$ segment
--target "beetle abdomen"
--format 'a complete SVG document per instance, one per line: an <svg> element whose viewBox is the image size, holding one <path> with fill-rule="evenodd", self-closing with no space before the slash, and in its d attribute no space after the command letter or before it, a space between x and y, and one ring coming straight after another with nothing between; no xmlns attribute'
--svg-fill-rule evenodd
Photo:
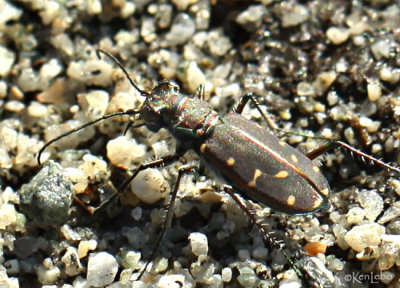
<svg viewBox="0 0 400 288"><path fill-rule="evenodd" d="M221 123L215 125L212 135L200 145L199 152L230 183L244 195L253 200L258 201L278 211L292 214L312 212L328 206L328 201L330 190L326 180L316 165L303 154L278 138L259 125L235 113L231 113L222 119Z"/></svg>

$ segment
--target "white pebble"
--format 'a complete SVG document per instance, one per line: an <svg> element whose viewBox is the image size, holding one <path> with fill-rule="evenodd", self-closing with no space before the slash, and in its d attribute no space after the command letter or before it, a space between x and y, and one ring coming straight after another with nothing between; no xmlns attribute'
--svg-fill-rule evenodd
<svg viewBox="0 0 400 288"><path fill-rule="evenodd" d="M183 283L185 283L185 276L183 275L177 275L171 274L173 275L163 275L160 279L157 286L159 288L181 288Z"/></svg>
<svg viewBox="0 0 400 288"><path fill-rule="evenodd" d="M3 203L1 206L0 213L0 228L1 230L5 230L7 226L9 226L15 224L17 219L17 213L14 206L15 205Z"/></svg>
<svg viewBox="0 0 400 288"><path fill-rule="evenodd" d="M337 77L337 73L333 71L326 71L328 72L323 72L318 75L316 79L313 83L314 88L316 93L316 95L320 96L324 94L329 88L336 79Z"/></svg>
<svg viewBox="0 0 400 288"><path fill-rule="evenodd" d="M85 115L89 121L96 119L104 115L107 109L109 101L109 94L102 90L94 90L89 93L85 94L78 94L78 102L82 108L83 111L85 111Z"/></svg>
<svg viewBox="0 0 400 288"><path fill-rule="evenodd" d="M6 1L2 0L1 2L0 0L0 6L2 10L0 14L0 27L3 29L7 29L5 28L5 24L11 20L15 20L17 24L19 19L23 12L22 10L17 8L10 3L8 3L12 1Z"/></svg>
<svg viewBox="0 0 400 288"><path fill-rule="evenodd" d="M37 118L45 118L47 115L48 111L45 105L41 104L41 103L36 101L32 101L28 107L27 111L28 111L29 116Z"/></svg>
<svg viewBox="0 0 400 288"><path fill-rule="evenodd" d="M152 267L152 271L157 274L161 273L167 270L168 266L168 259L164 257L159 257L161 258L156 258Z"/></svg>
<svg viewBox="0 0 400 288"><path fill-rule="evenodd" d="M80 259L87 256L88 251L92 251L96 249L98 244L96 240L95 239L92 239L88 240L84 240L79 243L78 248L78 255Z"/></svg>
<svg viewBox="0 0 400 288"><path fill-rule="evenodd" d="M284 279L283 280L279 282L279 288L298 288L302 287L302 285L300 281L295 281Z"/></svg>
<svg viewBox="0 0 400 288"><path fill-rule="evenodd" d="M348 212L346 216L347 218L347 223L350 225L357 224L361 222L364 218L365 214L365 210L359 207L352 207Z"/></svg>
<svg viewBox="0 0 400 288"><path fill-rule="evenodd" d="M370 247L376 247L380 244L382 235L385 231L385 227L376 223L371 223L353 227L350 231L347 232L344 238L348 245L354 250L358 252L362 252L365 248Z"/></svg>
<svg viewBox="0 0 400 288"><path fill-rule="evenodd" d="M200 85L205 84L206 80L205 74L203 72L198 66L196 62L192 61L185 70L185 82L188 84L189 92L194 93Z"/></svg>
<svg viewBox="0 0 400 288"><path fill-rule="evenodd" d="M10 50L9 50L3 46L0 45L0 77L4 77L8 76L9 73L15 60L15 53Z"/></svg>
<svg viewBox="0 0 400 288"><path fill-rule="evenodd" d="M375 102L379 100L381 98L382 94L382 89L380 85L376 83L369 83L367 86L367 91L369 100L373 102Z"/></svg>
<svg viewBox="0 0 400 288"><path fill-rule="evenodd" d="M42 10L39 14L40 15L42 19L42 23L45 25L48 25L52 23L60 14L61 10L61 6L58 2L54 1L46 1L42 3L44 3L44 6Z"/></svg>
<svg viewBox="0 0 400 288"><path fill-rule="evenodd" d="M356 201L361 204L359 205L364 208L365 212L365 218L369 220L373 221L380 215L383 210L384 206L384 203L382 198L380 194L375 191L366 190L362 190L356 197Z"/></svg>
<svg viewBox="0 0 400 288"><path fill-rule="evenodd" d="M135 177L131 183L131 188L134 194L142 201L148 204L152 204L158 201L163 198L165 198L166 194L170 192L170 187L168 183L164 178L161 173L158 169L147 169L142 171Z"/></svg>
<svg viewBox="0 0 400 288"><path fill-rule="evenodd" d="M345 28L335 27L331 27L327 30L326 35L327 37L334 45L338 45L343 43L347 41L350 35L350 33L349 29Z"/></svg>
<svg viewBox="0 0 400 288"><path fill-rule="evenodd" d="M166 35L165 37L168 43L173 46L182 44L190 40L194 34L196 30L196 28L195 23L189 15L185 13L179 13L175 18L172 25L170 30Z"/></svg>
<svg viewBox="0 0 400 288"><path fill-rule="evenodd" d="M43 262L43 264L35 267L36 275L37 273L38 281L42 284L52 284L56 282L59 278L61 273L59 268L53 265L50 259L46 258Z"/></svg>
<svg viewBox="0 0 400 288"><path fill-rule="evenodd" d="M39 74L40 78L47 81L55 77L61 72L63 68L59 62L56 58L52 58L54 59L51 59L41 67Z"/></svg>
<svg viewBox="0 0 400 288"><path fill-rule="evenodd" d="M376 60L380 60L383 58L389 59L391 52L391 43L387 40L379 40L371 45L371 50L373 55Z"/></svg>
<svg viewBox="0 0 400 288"><path fill-rule="evenodd" d="M132 208L131 214L132 218L136 221L139 221L142 217L142 210L140 206L138 206L133 209Z"/></svg>
<svg viewBox="0 0 400 288"><path fill-rule="evenodd" d="M383 81L388 82L392 84L396 84L400 79L400 71L399 69L395 70L393 70L387 67L383 67L380 71L380 79Z"/></svg>
<svg viewBox="0 0 400 288"><path fill-rule="evenodd" d="M136 162L144 156L146 152L146 146L142 144L138 144L134 139L129 139L124 136L120 136L113 139L108 142L106 146L108 159L115 165L118 166L129 167L132 162Z"/></svg>
<svg viewBox="0 0 400 288"><path fill-rule="evenodd" d="M100 14L102 11L102 4L100 0L90 0L88 1L87 2L87 12L89 15L93 15Z"/></svg>
<svg viewBox="0 0 400 288"><path fill-rule="evenodd" d="M189 238L190 244L193 254L197 255L195 256L206 255L208 252L208 240L206 236L204 234L197 232L189 234Z"/></svg>
<svg viewBox="0 0 400 288"><path fill-rule="evenodd" d="M75 276L81 273L82 269L83 269L79 258L77 249L74 247L68 247L66 252L62 258L61 259L61 260L64 265L65 269L65 273L69 276Z"/></svg>
<svg viewBox="0 0 400 288"><path fill-rule="evenodd" d="M230 282L232 279L232 269L228 267L226 267L222 269L221 274L223 282Z"/></svg>
<svg viewBox="0 0 400 288"><path fill-rule="evenodd" d="M4 109L11 112L18 112L22 111L25 107L25 104L19 101L15 100L11 100L5 103L7 104L4 105Z"/></svg>
<svg viewBox="0 0 400 288"><path fill-rule="evenodd" d="M2 80L0 80L0 99L3 98L5 98L7 95L7 82L6 82Z"/></svg>
<svg viewBox="0 0 400 288"><path fill-rule="evenodd" d="M288 11L286 11L282 13L281 22L282 27L284 28L296 26L306 21L309 17L309 12L306 6L302 5L295 5L294 7L292 6L288 7Z"/></svg>
<svg viewBox="0 0 400 288"><path fill-rule="evenodd" d="M134 14L136 10L136 6L134 2L130 2L126 1L124 6L121 9L120 14L122 18L126 19Z"/></svg>
<svg viewBox="0 0 400 288"><path fill-rule="evenodd" d="M87 280L90 285L98 287L103 287L112 283L113 282L118 271L118 264L115 258L111 254L104 252L100 252L98 253L94 253L90 254L88 262L87 273Z"/></svg>

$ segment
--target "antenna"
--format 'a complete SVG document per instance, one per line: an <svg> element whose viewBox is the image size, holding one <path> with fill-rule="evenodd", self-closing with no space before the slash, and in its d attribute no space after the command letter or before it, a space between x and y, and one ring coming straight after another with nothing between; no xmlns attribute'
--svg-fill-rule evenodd
<svg viewBox="0 0 400 288"><path fill-rule="evenodd" d="M111 118L119 116L127 115L132 116L136 114L140 113L140 110L131 109L127 110L106 115L75 128L50 140L40 149L38 153L37 158L38 165L42 165L40 160L41 156L45 149L54 143L65 137L69 135L77 132L83 129L101 121ZM103 53L115 62L123 72L126 76L133 87L139 91L142 95L147 97L151 95L150 93L141 89L136 85L123 65L119 61L118 59L109 53L104 50L100 49L96 49L97 58L101 59L100 53Z"/></svg>
<svg viewBox="0 0 400 288"><path fill-rule="evenodd" d="M136 85L132 79L124 66L120 63L118 59L106 51L101 49L96 49L96 53L99 59L101 59L101 57L100 53L102 53L104 54L114 61L124 73L133 87L137 90L144 96L148 96L152 95L148 92L141 89Z"/></svg>
<svg viewBox="0 0 400 288"><path fill-rule="evenodd" d="M65 137L69 135L77 132L96 123L110 118L124 115L128 115L132 116L141 112L138 110L130 109L128 110L114 113L106 115L92 121L86 123L69 131L54 138L49 141L40 149L38 153L37 158L38 165L42 165L40 159L42 154L47 147Z"/></svg>

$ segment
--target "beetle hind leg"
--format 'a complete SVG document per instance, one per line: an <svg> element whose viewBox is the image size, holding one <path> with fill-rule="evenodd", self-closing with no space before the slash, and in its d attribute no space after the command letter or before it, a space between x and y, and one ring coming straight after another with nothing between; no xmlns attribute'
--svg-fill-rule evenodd
<svg viewBox="0 0 400 288"><path fill-rule="evenodd" d="M252 93L246 93L245 95L241 97L239 101L236 105L234 109L234 112L240 114L242 113L245 106L249 101L251 101L261 115L264 121L266 122L270 129L275 130L281 130L266 113L262 110L260 105Z"/></svg>
<svg viewBox="0 0 400 288"><path fill-rule="evenodd" d="M381 160L363 152L360 150L344 142L340 141L331 141L326 143L315 149L306 154L307 157L312 160L329 151L336 148L343 148L348 151L349 151L352 156L355 155L365 162L369 162L370 164L382 166L388 170L400 174L400 168L391 165ZM312 137L315 138L317 137Z"/></svg>

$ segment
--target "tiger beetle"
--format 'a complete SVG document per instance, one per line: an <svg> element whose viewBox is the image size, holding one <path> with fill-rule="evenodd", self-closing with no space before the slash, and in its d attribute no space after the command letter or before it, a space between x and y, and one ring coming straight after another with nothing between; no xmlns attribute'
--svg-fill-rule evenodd
<svg viewBox="0 0 400 288"><path fill-rule="evenodd" d="M313 159L336 147L342 147L371 162L382 166L399 174L399 169L369 155L341 141L331 141L315 150L305 154L282 141L273 134L254 122L243 118L241 114L246 104L251 101L259 111L264 119L273 130L279 129L267 117L250 93L242 97L234 112L221 117L204 99L204 86L200 86L193 96L187 96L180 93L178 84L168 80L160 81L151 92L143 91L135 84L123 65L113 56L102 50L97 50L98 56L102 53L111 58L125 74L132 86L146 98L140 109L131 109L106 115L67 132L47 142L38 153L37 160L40 166L41 155L48 146L62 138L103 120L124 115L132 116L139 115L142 122L133 127L145 126L155 133L161 128L166 128L187 148L193 148L210 167L229 184L224 186L224 191L231 196L261 233L265 241L271 246L280 250L288 262L301 279L313 287L332 287L334 281L323 274L306 253L302 250L292 257L283 250L284 244L277 240L262 224L257 218L254 212L239 195L270 207L275 210L289 214L305 214L327 209L329 205L330 188L319 167L313 163ZM190 164L180 167L170 202L166 209L166 218L149 260L145 264L139 277L144 273L148 265L153 259L172 218L172 212L181 179L184 174L196 169L197 165ZM177 157L170 156L141 164L134 174L121 185L118 192L122 192L141 170L166 164Z"/></svg>

